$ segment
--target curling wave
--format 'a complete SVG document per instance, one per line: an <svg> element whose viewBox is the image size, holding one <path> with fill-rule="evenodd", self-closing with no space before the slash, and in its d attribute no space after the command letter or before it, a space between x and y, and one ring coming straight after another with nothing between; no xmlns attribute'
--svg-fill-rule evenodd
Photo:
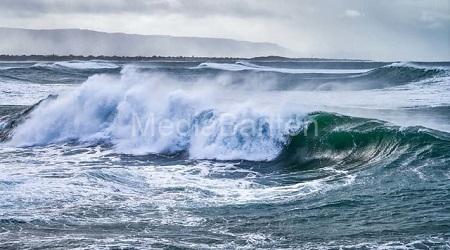
<svg viewBox="0 0 450 250"><path fill-rule="evenodd" d="M314 120L304 132L289 138L289 142L277 159L285 166L308 168L316 166L325 166L344 167L349 169L383 162L385 166L399 165L406 161L410 166L428 164L442 160L450 163L450 134L421 127L412 127L402 128L382 121L321 112L310 115L308 119ZM316 125L317 131L312 127ZM429 163L424 163L424 158Z"/></svg>

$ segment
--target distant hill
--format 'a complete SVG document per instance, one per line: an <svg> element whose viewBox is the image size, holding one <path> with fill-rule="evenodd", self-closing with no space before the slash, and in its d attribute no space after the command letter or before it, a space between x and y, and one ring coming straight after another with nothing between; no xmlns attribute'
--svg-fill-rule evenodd
<svg viewBox="0 0 450 250"><path fill-rule="evenodd" d="M28 29L0 28L0 54L21 55L29 55L33 54L48 55L65 55L122 56L190 56L219 57L248 57L273 55L282 56L292 56L293 52L276 44L251 42L228 39L191 37L180 37L156 35L142 35L118 33L110 33L87 30L75 29L35 30Z"/></svg>
<svg viewBox="0 0 450 250"><path fill-rule="evenodd" d="M340 59L318 58L294 58L275 56L253 57L220 57L176 56L106 56L102 55L98 56L88 55L89 56L75 55L22 55L0 54L0 61L58 61L81 60L103 60L126 61L195 61L204 62L210 60L217 62L226 62L242 60L246 60L264 62L276 61L293 62L367 62L371 60L351 59Z"/></svg>

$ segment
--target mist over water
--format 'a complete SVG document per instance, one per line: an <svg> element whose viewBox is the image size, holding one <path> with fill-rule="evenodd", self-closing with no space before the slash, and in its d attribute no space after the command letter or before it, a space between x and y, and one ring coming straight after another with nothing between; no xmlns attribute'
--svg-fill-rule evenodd
<svg viewBox="0 0 450 250"><path fill-rule="evenodd" d="M135 62L113 61L23 62L0 62L0 171L0 238L4 247L85 247L93 245L100 247L259 248L429 248L446 249L449 240L450 136L450 68L448 63L400 63L360 61L165 61Z"/></svg>

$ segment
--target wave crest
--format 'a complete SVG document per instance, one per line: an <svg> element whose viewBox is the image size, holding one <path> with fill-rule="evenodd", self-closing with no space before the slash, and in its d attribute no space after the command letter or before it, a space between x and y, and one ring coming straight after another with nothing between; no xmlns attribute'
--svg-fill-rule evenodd
<svg viewBox="0 0 450 250"><path fill-rule="evenodd" d="M299 134L290 138L289 144L285 148L277 160L288 166L307 168L311 166L321 165L334 166L345 166L345 168L353 168L365 166L383 161L387 165L397 160L401 162L406 159L428 159L431 163L432 159L447 158L450 147L450 136L446 133L436 131L419 127L412 127L402 128L382 121L321 112L310 115L309 119L313 119L319 129L319 136L315 136L311 132ZM416 161L408 164L423 164L423 162Z"/></svg>
<svg viewBox="0 0 450 250"><path fill-rule="evenodd" d="M118 152L135 154L187 152L191 158L202 158L226 160L236 159L257 160L272 160L279 154L286 139L286 134L293 129L300 129L302 115L291 116L289 112L283 114L282 110L262 109L250 101L247 104L229 99L234 93L216 86L209 86L202 83L193 82L189 85L162 75L146 75L138 74L131 68L125 68L120 77L108 75L97 75L92 77L76 90L51 101L42 103L32 112L27 120L16 128L9 143L18 146L22 146L63 142L74 140L83 142L106 141L112 143ZM286 120L296 118L284 128L276 124L285 125Z"/></svg>
<svg viewBox="0 0 450 250"><path fill-rule="evenodd" d="M37 105L20 119L19 125L9 127L10 132L1 132L10 138L8 144L15 146L27 146L75 141L85 143L105 142L112 145L118 153L143 154L154 153L173 154L184 153L194 159L241 160L258 161L282 161L284 165L308 165L308 162L319 161L365 163L391 155L426 149L427 145L448 145L448 138L439 138L431 131L429 136L417 129L407 132L382 122L366 119L342 116L328 113L307 115L303 107L292 106L289 102L267 105L264 97L257 92L238 91L216 85L206 84L202 81L182 82L162 74L147 74L139 73L132 67L125 67L120 76L110 75L96 75L90 78L76 90L48 100Z"/></svg>
<svg viewBox="0 0 450 250"><path fill-rule="evenodd" d="M266 72L270 72L290 74L351 74L362 73L370 71L370 69L332 69L310 68L283 68L263 66L258 65L245 61L238 61L234 63L224 63L206 62L202 63L195 67L190 69L208 69L226 71L245 71Z"/></svg>

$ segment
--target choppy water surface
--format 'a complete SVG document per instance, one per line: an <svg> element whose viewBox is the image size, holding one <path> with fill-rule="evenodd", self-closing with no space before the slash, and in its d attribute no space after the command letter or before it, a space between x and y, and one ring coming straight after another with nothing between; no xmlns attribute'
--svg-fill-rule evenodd
<svg viewBox="0 0 450 250"><path fill-rule="evenodd" d="M449 63L401 63L358 61L213 61L124 62L112 61L22 62L0 62L0 248L201 248L402 249L450 249L450 84Z"/></svg>

